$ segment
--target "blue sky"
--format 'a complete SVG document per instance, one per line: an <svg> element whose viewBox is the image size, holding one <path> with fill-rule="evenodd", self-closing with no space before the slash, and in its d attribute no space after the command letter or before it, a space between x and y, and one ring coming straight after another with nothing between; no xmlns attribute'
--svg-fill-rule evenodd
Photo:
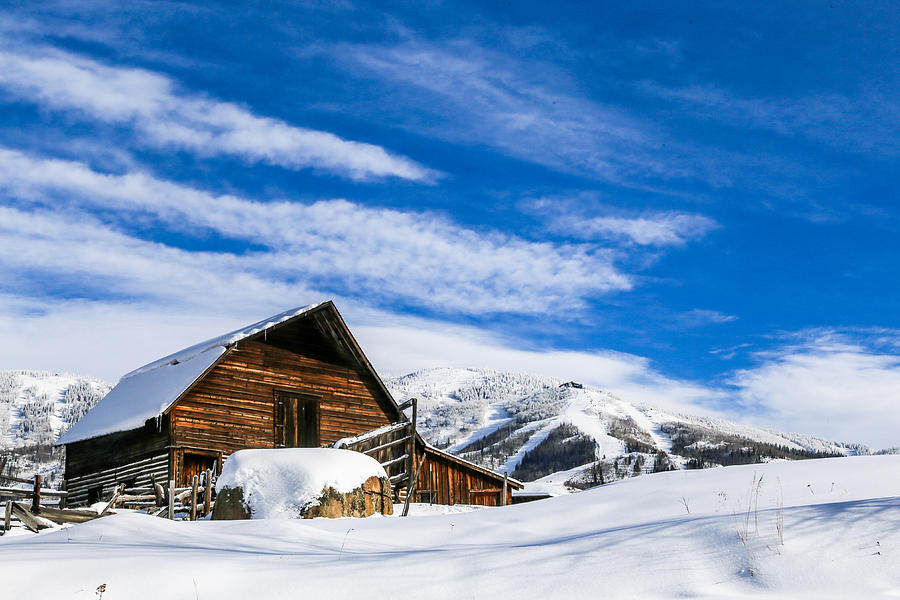
<svg viewBox="0 0 900 600"><path fill-rule="evenodd" d="M477 366L543 372L603 385L627 398L880 446L900 445L900 331L897 173L900 125L898 70L900 12L893 3L798 2L787 5L739 3L415 3L130 3L84 2L5 3L0 16L0 320L2 367L80 371L112 379L163 354L294 305L334 298L380 371L397 374L429 365Z"/></svg>

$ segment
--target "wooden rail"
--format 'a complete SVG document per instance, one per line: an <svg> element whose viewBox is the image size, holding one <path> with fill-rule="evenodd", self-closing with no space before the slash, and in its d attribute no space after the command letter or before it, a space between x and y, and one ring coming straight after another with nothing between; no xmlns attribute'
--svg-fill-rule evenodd
<svg viewBox="0 0 900 600"><path fill-rule="evenodd" d="M413 485L413 475L417 462L415 454L416 440L417 401L414 397L399 405L400 412L411 407L411 419L384 426L353 438L346 438L335 443L335 447L354 450L373 457L380 463L385 470L399 500L399 489Z"/></svg>
<svg viewBox="0 0 900 600"><path fill-rule="evenodd" d="M191 521L208 515L214 505L214 487L212 470L208 470L199 477L194 476L189 487L176 487L174 481L170 481L168 486L138 487L128 488L123 484L117 484L100 512L93 510L74 510L65 508L65 501L68 495L66 491L41 488L42 477L38 475L31 479L0 475L0 480L32 484L31 488L0 487L0 498L6 498L4 517L0 525L0 535L9 530L14 519L29 530L37 532L50 526L47 521L58 523L81 523L108 515L118 507L140 509L154 515L172 519L179 513L184 513ZM48 506L45 502L51 499L58 500L58 505ZM15 500L31 500L30 506Z"/></svg>

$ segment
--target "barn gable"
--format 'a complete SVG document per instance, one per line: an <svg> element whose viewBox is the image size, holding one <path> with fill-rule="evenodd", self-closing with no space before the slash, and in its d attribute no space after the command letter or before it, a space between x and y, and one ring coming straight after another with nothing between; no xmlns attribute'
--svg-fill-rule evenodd
<svg viewBox="0 0 900 600"><path fill-rule="evenodd" d="M104 435L140 428L149 420L162 416L200 380L242 342L262 338L266 344L332 363L351 365L368 372L366 379L376 388L383 410L395 418L399 415L396 405L358 345L332 302L328 302L292 309L237 330L190 347L143 366L123 376L116 386L83 418L59 438L56 445L64 445Z"/></svg>

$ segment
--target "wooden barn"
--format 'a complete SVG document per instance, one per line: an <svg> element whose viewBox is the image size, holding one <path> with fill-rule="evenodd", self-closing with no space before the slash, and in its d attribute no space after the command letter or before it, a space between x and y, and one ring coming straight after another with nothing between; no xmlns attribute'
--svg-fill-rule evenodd
<svg viewBox="0 0 900 600"><path fill-rule="evenodd" d="M111 392L56 442L66 448L65 480L70 504L86 504L105 497L118 485L142 487L174 480L179 487L189 485L193 477L209 469L220 473L223 460L232 452L248 448L337 446L370 454L385 466L398 497L404 497L414 476L413 500L445 504L459 503L493 505L510 503L513 489L522 488L522 484L430 446L415 432L415 401L398 406L357 343L331 301L286 312L155 361L124 376Z"/></svg>

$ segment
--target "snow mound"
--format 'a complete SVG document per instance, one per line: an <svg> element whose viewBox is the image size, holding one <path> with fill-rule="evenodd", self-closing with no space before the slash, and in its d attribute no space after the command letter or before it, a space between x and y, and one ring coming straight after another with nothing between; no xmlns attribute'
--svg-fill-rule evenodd
<svg viewBox="0 0 900 600"><path fill-rule="evenodd" d="M359 487L370 477L388 478L386 472L376 460L364 454L348 450L328 448L243 449L231 455L225 462L222 473L216 484L217 493L226 488L242 488L244 500L254 519L279 518L298 518L303 509L317 504L324 488L330 487L341 493L347 493Z"/></svg>

